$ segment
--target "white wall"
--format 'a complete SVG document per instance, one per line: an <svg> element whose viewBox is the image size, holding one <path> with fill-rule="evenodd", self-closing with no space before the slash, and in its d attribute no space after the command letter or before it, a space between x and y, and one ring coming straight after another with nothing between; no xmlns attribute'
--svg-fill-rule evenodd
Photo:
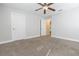
<svg viewBox="0 0 79 59"><path fill-rule="evenodd" d="M0 42L3 41L7 41L12 40L12 36L11 27L11 13L14 12L18 13L23 14L26 16L26 38L32 36L36 36L40 34L40 20L39 16L34 14L35 13L29 13L22 10L14 9L7 7L1 6L0 4Z"/></svg>
<svg viewBox="0 0 79 59"><path fill-rule="evenodd" d="M52 28L52 36L56 36L61 37L70 38L74 39L79 40L79 7L72 9L68 11L62 12L61 14L57 14L52 17L52 23L53 21Z"/></svg>
<svg viewBox="0 0 79 59"><path fill-rule="evenodd" d="M26 34L28 37L31 36L36 36L40 35L40 17L34 14L26 14Z"/></svg>
<svg viewBox="0 0 79 59"><path fill-rule="evenodd" d="M11 25L10 20L10 16L9 9L5 8L1 6L0 7L0 43L2 41L6 41L11 39L11 30L10 29Z"/></svg>

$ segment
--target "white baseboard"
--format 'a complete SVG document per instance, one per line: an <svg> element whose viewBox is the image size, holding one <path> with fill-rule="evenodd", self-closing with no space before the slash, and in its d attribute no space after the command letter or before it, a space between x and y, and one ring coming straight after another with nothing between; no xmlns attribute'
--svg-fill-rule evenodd
<svg viewBox="0 0 79 59"><path fill-rule="evenodd" d="M53 35L50 37L60 38L61 39L68 40L72 41L79 42L79 39L67 38L68 37L59 36Z"/></svg>
<svg viewBox="0 0 79 59"><path fill-rule="evenodd" d="M39 35L35 35L33 36L29 36L25 38L21 39L17 39L19 40L23 40L32 38L39 37L41 36ZM3 44L13 42L18 40L7 40L9 41L4 41L0 42L0 44Z"/></svg>
<svg viewBox="0 0 79 59"><path fill-rule="evenodd" d="M41 36L39 35L35 35L33 36L29 36L24 39L27 39L39 37Z"/></svg>
<svg viewBox="0 0 79 59"><path fill-rule="evenodd" d="M7 41L1 41L0 44L3 44L15 41L17 40L9 40Z"/></svg>

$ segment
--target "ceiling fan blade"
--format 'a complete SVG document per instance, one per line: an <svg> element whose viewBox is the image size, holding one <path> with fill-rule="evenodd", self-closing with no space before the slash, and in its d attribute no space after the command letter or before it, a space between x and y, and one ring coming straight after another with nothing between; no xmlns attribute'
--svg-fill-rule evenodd
<svg viewBox="0 0 79 59"><path fill-rule="evenodd" d="M38 3L39 5L44 6L42 3Z"/></svg>
<svg viewBox="0 0 79 59"><path fill-rule="evenodd" d="M55 9L49 8L48 7L49 10L56 11Z"/></svg>
<svg viewBox="0 0 79 59"><path fill-rule="evenodd" d="M48 4L44 3L44 6Z"/></svg>
<svg viewBox="0 0 79 59"><path fill-rule="evenodd" d="M39 9L34 10L37 11L43 8L39 8Z"/></svg>
<svg viewBox="0 0 79 59"><path fill-rule="evenodd" d="M44 14L46 14L46 10L44 8Z"/></svg>
<svg viewBox="0 0 79 59"><path fill-rule="evenodd" d="M47 5L49 6L55 3L48 3Z"/></svg>

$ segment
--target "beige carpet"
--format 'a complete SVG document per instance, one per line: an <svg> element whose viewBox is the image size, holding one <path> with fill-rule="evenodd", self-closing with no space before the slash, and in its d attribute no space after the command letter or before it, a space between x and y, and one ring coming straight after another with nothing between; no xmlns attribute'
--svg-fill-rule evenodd
<svg viewBox="0 0 79 59"><path fill-rule="evenodd" d="M17 41L4 44L1 44L0 47L0 56L79 56L79 43L77 42L69 41L61 39L53 38L47 37L49 36L45 36L43 37L34 38L30 39L20 40Z"/></svg>

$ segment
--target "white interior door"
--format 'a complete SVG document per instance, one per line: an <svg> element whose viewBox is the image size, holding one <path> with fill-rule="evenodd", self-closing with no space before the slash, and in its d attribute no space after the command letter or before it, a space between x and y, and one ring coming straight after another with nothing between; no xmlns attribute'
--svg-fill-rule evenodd
<svg viewBox="0 0 79 59"><path fill-rule="evenodd" d="M11 15L11 20L12 24L11 22L12 28L12 38L13 40L24 39L26 36L26 26L25 28L26 22L26 18L24 14L16 13L17 12L12 12Z"/></svg>
<svg viewBox="0 0 79 59"><path fill-rule="evenodd" d="M45 18L41 19L41 33L42 37L44 35L50 35L51 33L51 26L50 21L51 23L51 17L47 17L49 18Z"/></svg>
<svg viewBox="0 0 79 59"><path fill-rule="evenodd" d="M45 21L47 20L41 19L41 33L42 37L44 35L46 35L46 30Z"/></svg>

